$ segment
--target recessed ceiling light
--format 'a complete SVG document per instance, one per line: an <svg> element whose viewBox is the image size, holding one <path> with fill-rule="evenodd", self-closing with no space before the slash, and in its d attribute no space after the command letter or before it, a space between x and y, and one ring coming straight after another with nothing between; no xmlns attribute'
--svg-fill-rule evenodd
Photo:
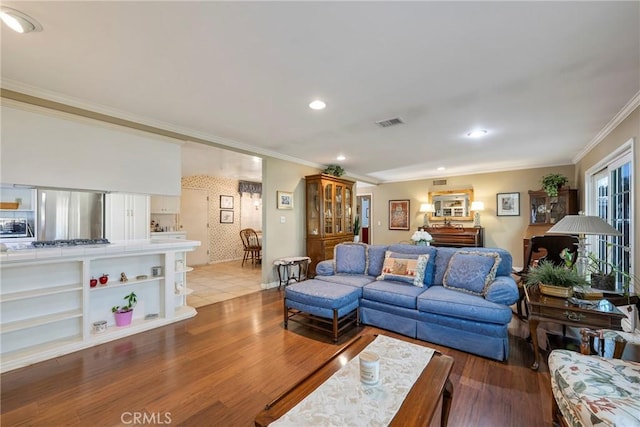
<svg viewBox="0 0 640 427"><path fill-rule="evenodd" d="M473 138L479 138L485 136L488 132L487 130L483 129L476 129L478 130L474 130L467 133L467 136Z"/></svg>
<svg viewBox="0 0 640 427"><path fill-rule="evenodd" d="M339 161L343 161L347 158L343 155L338 155L336 159Z"/></svg>
<svg viewBox="0 0 640 427"><path fill-rule="evenodd" d="M326 107L326 103L321 100L313 100L309 105L310 108L316 110L321 110L325 108Z"/></svg>
<svg viewBox="0 0 640 427"><path fill-rule="evenodd" d="M14 9L6 7L2 7L0 11L0 19L15 32L22 33L26 33L36 31L41 31L43 28L39 22L25 14Z"/></svg>
<svg viewBox="0 0 640 427"><path fill-rule="evenodd" d="M446 169L446 167L442 166L441 166L437 168L438 171L442 171Z"/></svg>

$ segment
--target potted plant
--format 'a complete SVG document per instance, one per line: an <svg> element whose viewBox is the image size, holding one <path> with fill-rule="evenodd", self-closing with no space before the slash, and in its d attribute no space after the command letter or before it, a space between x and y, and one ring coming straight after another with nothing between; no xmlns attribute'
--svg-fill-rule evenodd
<svg viewBox="0 0 640 427"><path fill-rule="evenodd" d="M114 314L117 327L118 326L126 326L130 324L132 319L133 309L137 303L137 297L135 293L132 292L124 297L127 302L127 304L123 306L116 306L112 307L112 311Z"/></svg>
<svg viewBox="0 0 640 427"><path fill-rule="evenodd" d="M543 176L541 181L543 190L549 197L558 197L558 190L564 185L568 184L568 179L566 176L559 174L549 174L544 176Z"/></svg>
<svg viewBox="0 0 640 427"><path fill-rule="evenodd" d="M527 286L538 285L540 292L546 295L560 297L570 297L573 293L573 288L577 286L582 286L586 285L585 279L580 276L576 270L562 266L558 266L550 262L543 261L536 266L532 267L527 275Z"/></svg>
<svg viewBox="0 0 640 427"><path fill-rule="evenodd" d="M360 229L361 229L359 216L357 214L354 221L353 229L354 235L354 242L359 242L360 238Z"/></svg>
<svg viewBox="0 0 640 427"><path fill-rule="evenodd" d="M327 168L322 171L323 174L327 174L332 175L336 177L338 177L342 176L345 172L343 168L339 165L328 165Z"/></svg>
<svg viewBox="0 0 640 427"><path fill-rule="evenodd" d="M591 287L597 289L613 291L615 290L615 277L614 273L616 269L613 265L605 260L598 259L592 252L587 255L589 260L588 269L591 279Z"/></svg>

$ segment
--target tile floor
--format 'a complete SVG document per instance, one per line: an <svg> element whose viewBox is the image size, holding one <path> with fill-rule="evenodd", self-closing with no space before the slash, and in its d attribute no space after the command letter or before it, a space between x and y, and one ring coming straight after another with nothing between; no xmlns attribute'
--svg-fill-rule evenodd
<svg viewBox="0 0 640 427"><path fill-rule="evenodd" d="M244 267L241 266L242 262L240 260L201 266L195 266L193 271L187 273L187 284L188 288L193 289L193 293L187 297L187 304L193 307L199 307L233 298L253 292L261 291L261 268L259 265L254 267L245 263Z"/></svg>

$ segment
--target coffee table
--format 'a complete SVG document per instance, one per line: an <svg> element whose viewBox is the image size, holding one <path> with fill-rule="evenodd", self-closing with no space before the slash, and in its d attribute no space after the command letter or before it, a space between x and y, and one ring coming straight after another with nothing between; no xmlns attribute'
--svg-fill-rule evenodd
<svg viewBox="0 0 640 427"><path fill-rule="evenodd" d="M453 358L435 352L433 356L416 381L390 424L392 426L426 426L437 425L446 426L450 407L453 388L449 380L449 376L454 362ZM355 338L338 351L324 363L284 393L266 405L265 409L258 414L255 420L255 425L259 427L265 427L285 414L335 373L348 361L355 357L376 338L376 335L366 334Z"/></svg>
<svg viewBox="0 0 640 427"><path fill-rule="evenodd" d="M537 285L528 288L525 287L526 302L529 309L529 324L534 353L534 361L530 368L536 371L539 367L540 352L538 344L537 331L540 321L556 323L568 326L585 328L622 330L621 321L626 316L616 306L606 299L595 301L588 305L582 304L578 305L570 303L566 298L551 297L541 294L539 289Z"/></svg>

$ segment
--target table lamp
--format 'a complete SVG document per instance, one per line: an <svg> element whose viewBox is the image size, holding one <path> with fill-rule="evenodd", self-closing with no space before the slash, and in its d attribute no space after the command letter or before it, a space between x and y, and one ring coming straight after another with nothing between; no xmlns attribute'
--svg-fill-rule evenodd
<svg viewBox="0 0 640 427"><path fill-rule="evenodd" d="M576 265L577 271L582 277L586 279L588 264L588 259L586 255L586 248L587 244L586 239L586 235L599 235L622 236L622 233L617 230L601 218L597 216L587 216L580 212L579 215L566 215L550 229L545 234L567 234L578 235L579 242L578 243Z"/></svg>
<svg viewBox="0 0 640 427"><path fill-rule="evenodd" d="M480 211L484 210L484 203L479 201L473 201L471 205L470 210L474 212L473 222L473 226L476 227L481 227L480 218Z"/></svg>
<svg viewBox="0 0 640 427"><path fill-rule="evenodd" d="M430 226L428 218L429 213L434 213L435 211L435 206L432 204L428 203L424 203L420 205L420 209L419 212L424 214L423 226L425 227L429 227Z"/></svg>

